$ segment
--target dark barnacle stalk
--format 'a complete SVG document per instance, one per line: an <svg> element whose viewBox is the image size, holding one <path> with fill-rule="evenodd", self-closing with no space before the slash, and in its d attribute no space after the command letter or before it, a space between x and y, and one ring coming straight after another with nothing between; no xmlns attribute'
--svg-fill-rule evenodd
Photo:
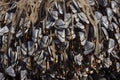
<svg viewBox="0 0 120 80"><path fill-rule="evenodd" d="M120 47L120 8L119 4L120 4L119 0L1 0L0 3L0 69L0 80L8 79L12 79L14 80L18 79L23 80L29 79L54 80L54 79L71 80L75 79L76 80L119 80L120 70L120 61L119 57L120 57L119 53Z"/></svg>

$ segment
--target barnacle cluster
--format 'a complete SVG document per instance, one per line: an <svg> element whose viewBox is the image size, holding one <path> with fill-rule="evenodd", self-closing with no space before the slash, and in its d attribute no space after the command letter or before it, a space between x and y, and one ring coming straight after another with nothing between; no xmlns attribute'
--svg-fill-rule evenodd
<svg viewBox="0 0 120 80"><path fill-rule="evenodd" d="M120 80L120 22L120 0L1 0L0 3L0 80Z"/></svg>

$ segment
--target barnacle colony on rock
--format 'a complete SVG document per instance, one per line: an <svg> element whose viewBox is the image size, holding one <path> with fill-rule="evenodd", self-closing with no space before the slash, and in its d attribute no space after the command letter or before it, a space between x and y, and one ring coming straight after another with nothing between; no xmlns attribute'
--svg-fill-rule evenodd
<svg viewBox="0 0 120 80"><path fill-rule="evenodd" d="M1 0L0 3L0 80L40 80L119 80L120 72L120 28L120 0Z"/></svg>

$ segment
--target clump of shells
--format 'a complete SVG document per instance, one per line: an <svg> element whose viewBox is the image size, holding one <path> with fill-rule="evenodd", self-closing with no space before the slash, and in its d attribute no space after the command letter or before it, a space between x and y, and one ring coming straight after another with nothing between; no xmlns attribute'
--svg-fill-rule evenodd
<svg viewBox="0 0 120 80"><path fill-rule="evenodd" d="M120 14L120 0L1 0L0 3L0 80L119 80L120 72Z"/></svg>

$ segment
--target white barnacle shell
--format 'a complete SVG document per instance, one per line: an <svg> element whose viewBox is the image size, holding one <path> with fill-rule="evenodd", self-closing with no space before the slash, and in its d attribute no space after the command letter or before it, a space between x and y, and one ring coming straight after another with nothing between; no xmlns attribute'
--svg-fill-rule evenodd
<svg viewBox="0 0 120 80"><path fill-rule="evenodd" d="M42 64L42 63L44 59L44 51L42 51L44 50L40 51L40 54L35 56L34 59L37 63L38 64Z"/></svg>
<svg viewBox="0 0 120 80"><path fill-rule="evenodd" d="M82 29L82 30L86 28L85 27L82 23L78 22L77 22L75 27Z"/></svg>
<svg viewBox="0 0 120 80"><path fill-rule="evenodd" d="M46 28L46 29L50 29L50 27L51 27L56 23L50 19L49 18L46 22L46 26L45 24ZM45 21L44 20L44 22L45 22Z"/></svg>
<svg viewBox="0 0 120 80"><path fill-rule="evenodd" d="M9 30L7 26L2 27L4 28L0 28L0 35L2 35L9 32Z"/></svg>
<svg viewBox="0 0 120 80"><path fill-rule="evenodd" d="M106 28L102 27L102 30L105 36L106 40L110 39L109 38L108 32L107 32Z"/></svg>
<svg viewBox="0 0 120 80"><path fill-rule="evenodd" d="M111 53L113 50L115 46L115 40L111 38L109 39L108 52L109 53Z"/></svg>
<svg viewBox="0 0 120 80"><path fill-rule="evenodd" d="M109 57L105 59L105 65L108 69L110 66L111 64L112 66L112 62Z"/></svg>
<svg viewBox="0 0 120 80"><path fill-rule="evenodd" d="M79 8L78 3L76 0L72 0L73 3L77 9Z"/></svg>
<svg viewBox="0 0 120 80"><path fill-rule="evenodd" d="M104 26L104 27L108 29L109 22L108 21L107 16L102 16L102 23Z"/></svg>
<svg viewBox="0 0 120 80"><path fill-rule="evenodd" d="M35 43L37 40L38 35L39 31L38 29L34 29L32 34L32 38Z"/></svg>
<svg viewBox="0 0 120 80"><path fill-rule="evenodd" d="M57 4L57 8L60 14L63 14L63 10L60 4Z"/></svg>
<svg viewBox="0 0 120 80"><path fill-rule="evenodd" d="M111 6L114 13L117 13L118 11L118 6L115 0L114 2L113 0L111 2Z"/></svg>
<svg viewBox="0 0 120 80"><path fill-rule="evenodd" d="M113 26L114 29L116 33L119 33L119 27L116 23L112 22Z"/></svg>
<svg viewBox="0 0 120 80"><path fill-rule="evenodd" d="M52 17L56 20L58 19L58 11L51 11L50 13Z"/></svg>
<svg viewBox="0 0 120 80"><path fill-rule="evenodd" d="M15 33L15 27L11 27L11 31L10 29L11 33Z"/></svg>
<svg viewBox="0 0 120 80"><path fill-rule="evenodd" d="M70 4L70 8L74 14L75 13L77 12L77 11L72 4L71 6Z"/></svg>
<svg viewBox="0 0 120 80"><path fill-rule="evenodd" d="M74 16L76 22L79 22L80 20L77 13L76 13L72 16Z"/></svg>
<svg viewBox="0 0 120 80"><path fill-rule="evenodd" d="M97 23L99 23L102 17L103 16L101 12L97 11L95 13L95 18Z"/></svg>
<svg viewBox="0 0 120 80"><path fill-rule="evenodd" d="M27 53L27 49L25 45L26 44L22 44L22 46L21 50L23 55L26 55Z"/></svg>
<svg viewBox="0 0 120 80"><path fill-rule="evenodd" d="M75 38L76 36L76 35L73 29L67 29L66 38L69 40L71 40Z"/></svg>
<svg viewBox="0 0 120 80"><path fill-rule="evenodd" d="M58 19L58 21L57 19L55 23L56 27L56 28L61 29L62 28L63 29L68 27L62 19Z"/></svg>
<svg viewBox="0 0 120 80"><path fill-rule="evenodd" d="M110 24L108 28L109 30L114 31L113 24Z"/></svg>
<svg viewBox="0 0 120 80"><path fill-rule="evenodd" d="M65 30L60 30L62 31L56 30L55 33L56 33L58 38L61 42L65 42Z"/></svg>
<svg viewBox="0 0 120 80"><path fill-rule="evenodd" d="M116 62L116 67L118 73L120 70L120 63L118 62Z"/></svg>
<svg viewBox="0 0 120 80"><path fill-rule="evenodd" d="M3 74L4 73L0 73L0 80L5 80L5 78Z"/></svg>
<svg viewBox="0 0 120 80"><path fill-rule="evenodd" d="M66 25L69 25L71 21L71 14L70 13L66 13L66 17L65 15L66 19Z"/></svg>
<svg viewBox="0 0 120 80"><path fill-rule="evenodd" d="M81 54L79 54L74 57L75 62L79 65L82 65L82 62L83 58Z"/></svg>
<svg viewBox="0 0 120 80"><path fill-rule="evenodd" d="M82 13L78 13L79 18L84 22L88 24L89 24L89 22L85 14L86 13L80 12Z"/></svg>
<svg viewBox="0 0 120 80"><path fill-rule="evenodd" d="M16 37L18 37L22 35L22 31L20 30L16 33Z"/></svg>
<svg viewBox="0 0 120 80"><path fill-rule="evenodd" d="M33 43L30 41L28 41L28 49L29 53L27 54L32 55L34 52Z"/></svg>
<svg viewBox="0 0 120 80"><path fill-rule="evenodd" d="M114 34L116 39L119 44L120 44L120 33L116 33Z"/></svg>
<svg viewBox="0 0 120 80"><path fill-rule="evenodd" d="M34 29L32 35L32 39L35 43L36 42L42 37L42 32L41 28L37 29Z"/></svg>
<svg viewBox="0 0 120 80"><path fill-rule="evenodd" d="M9 67L5 69L5 71L9 76L14 77L16 76L15 72L12 66L9 66Z"/></svg>
<svg viewBox="0 0 120 80"><path fill-rule="evenodd" d="M107 15L109 20L111 21L112 17L113 19L113 14L111 8L106 8Z"/></svg>
<svg viewBox="0 0 120 80"><path fill-rule="evenodd" d="M52 37L45 35L47 36L43 36L42 39L41 43L40 41L41 47L46 47L51 43L52 39Z"/></svg>
<svg viewBox="0 0 120 80"><path fill-rule="evenodd" d="M79 32L80 42L82 46L84 46L87 40L86 41L85 33L83 32Z"/></svg>
<svg viewBox="0 0 120 80"><path fill-rule="evenodd" d="M92 52L95 48L95 44L93 42L87 41L84 47L85 49L84 54L86 55Z"/></svg>
<svg viewBox="0 0 120 80"><path fill-rule="evenodd" d="M27 71L25 70L21 70L20 72L21 76L21 80L25 80L27 76Z"/></svg>
<svg viewBox="0 0 120 80"><path fill-rule="evenodd" d="M89 0L89 5L92 5L90 6L95 5L95 1L93 0Z"/></svg>

